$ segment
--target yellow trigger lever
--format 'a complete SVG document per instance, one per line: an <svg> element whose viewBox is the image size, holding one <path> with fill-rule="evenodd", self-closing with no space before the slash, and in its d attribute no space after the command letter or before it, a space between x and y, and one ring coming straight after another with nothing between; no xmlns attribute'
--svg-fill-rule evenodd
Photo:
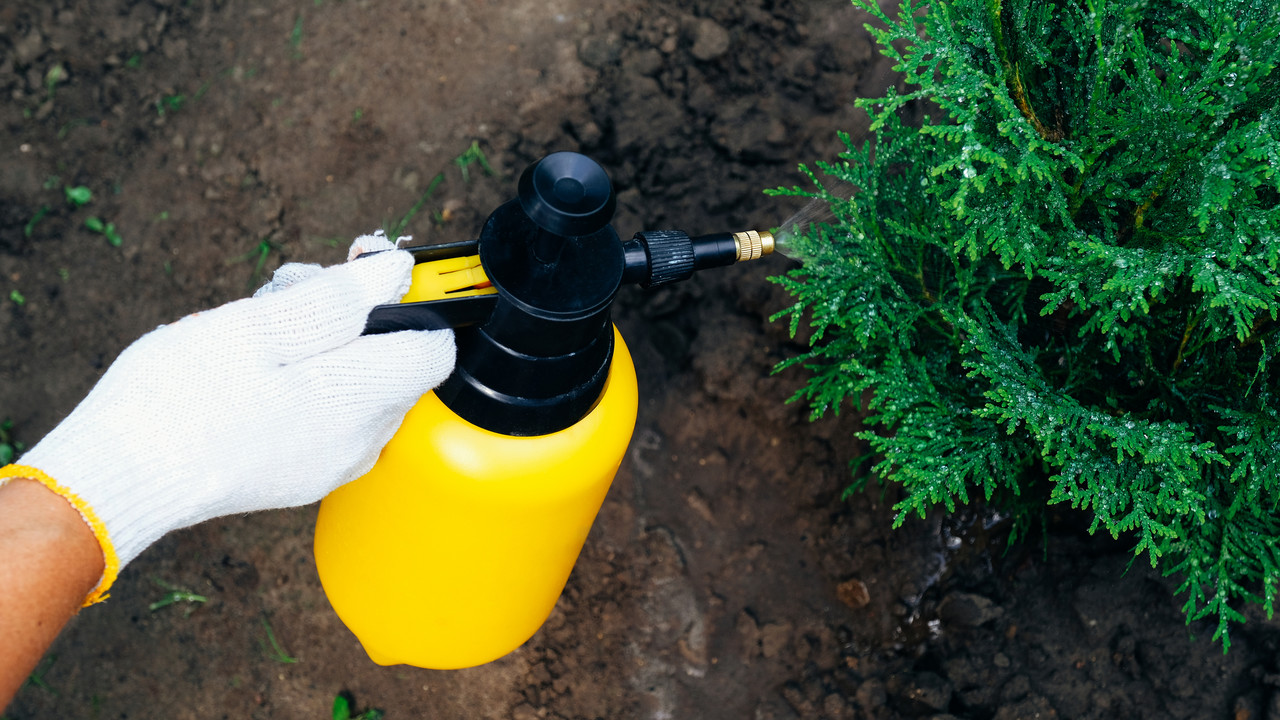
<svg viewBox="0 0 1280 720"><path fill-rule="evenodd" d="M496 288L491 285L477 254L475 241L409 249L417 261L413 269L411 287L399 304L379 305L370 312L363 335L368 335L407 330L431 330L462 327L483 322L491 315L498 297ZM453 254L470 250L468 254L457 255Z"/></svg>

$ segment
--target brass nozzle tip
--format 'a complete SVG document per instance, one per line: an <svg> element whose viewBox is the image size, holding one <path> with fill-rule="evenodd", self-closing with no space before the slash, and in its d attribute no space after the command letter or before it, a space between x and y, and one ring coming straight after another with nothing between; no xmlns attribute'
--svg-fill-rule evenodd
<svg viewBox="0 0 1280 720"><path fill-rule="evenodd" d="M767 231L748 230L735 233L733 235L737 248L737 261L740 262L758 259L773 252L775 247L775 240L772 234Z"/></svg>

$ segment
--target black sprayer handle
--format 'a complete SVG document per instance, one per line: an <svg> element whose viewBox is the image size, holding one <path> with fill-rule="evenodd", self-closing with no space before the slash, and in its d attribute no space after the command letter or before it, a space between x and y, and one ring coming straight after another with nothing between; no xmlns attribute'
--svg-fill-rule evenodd
<svg viewBox="0 0 1280 720"><path fill-rule="evenodd" d="M369 315L362 335L372 335L407 330L434 330L463 327L484 322L491 316L498 299L496 294L449 298L420 302L382 305L376 306Z"/></svg>

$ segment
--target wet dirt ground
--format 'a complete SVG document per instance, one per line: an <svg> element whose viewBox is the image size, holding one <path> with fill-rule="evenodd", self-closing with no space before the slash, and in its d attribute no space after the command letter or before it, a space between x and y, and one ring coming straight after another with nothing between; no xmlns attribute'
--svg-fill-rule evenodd
<svg viewBox="0 0 1280 720"><path fill-rule="evenodd" d="M778 256L652 292L624 289L614 313L637 361L642 401L633 443L560 603L542 630L517 652L484 667L450 672L373 665L327 606L310 550L315 507L217 520L167 536L126 569L109 602L85 611L68 628L4 718L327 718L336 693L395 718L1280 718L1280 631L1255 612L1225 656L1206 626L1184 623L1173 580L1129 560L1126 541L1089 537L1071 513L1054 516L1048 536L1005 550L1000 517L978 507L891 527L894 490L874 486L842 500L860 445L856 410L810 424L804 407L784 402L803 381L799 372L770 373L802 346L768 318L789 301L766 277L790 267ZM247 294L283 261L340 262L350 238L406 216L439 173L444 178L408 224L415 238L444 241L470 238L491 209L512 195L519 171L548 151L584 151L605 165L619 190L618 231L676 226L694 233L776 226L799 207L761 194L763 188L802 182L796 164L833 156L841 129L860 136L867 123L851 103L896 81L862 27L867 17L839 0L404 1L246 0L9 0L0 7L0 342L0 420L11 419L18 440L33 444L72 408L125 345L156 325ZM166 585L198 592L206 603L150 610ZM87 207L69 207L63 188L82 184L94 192ZM90 216L115 224L120 247L84 226ZM494 171L455 162L475 142Z"/></svg>

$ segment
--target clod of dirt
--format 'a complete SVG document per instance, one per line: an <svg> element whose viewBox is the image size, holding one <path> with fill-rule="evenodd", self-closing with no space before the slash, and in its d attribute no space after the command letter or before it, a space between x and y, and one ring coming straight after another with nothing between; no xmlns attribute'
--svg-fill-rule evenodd
<svg viewBox="0 0 1280 720"><path fill-rule="evenodd" d="M868 588L861 580L854 578L841 583L836 588L838 600L855 609L860 609L867 606L870 602L870 597Z"/></svg>
<svg viewBox="0 0 1280 720"><path fill-rule="evenodd" d="M771 623L760 629L760 640L761 654L767 659L778 657L784 648L788 645L792 632L791 623Z"/></svg>
<svg viewBox="0 0 1280 720"><path fill-rule="evenodd" d="M728 51L730 44L730 37L728 31L711 19L704 18L699 20L694 24L692 29L693 45L690 52L697 59L704 62L713 60L723 55Z"/></svg>

